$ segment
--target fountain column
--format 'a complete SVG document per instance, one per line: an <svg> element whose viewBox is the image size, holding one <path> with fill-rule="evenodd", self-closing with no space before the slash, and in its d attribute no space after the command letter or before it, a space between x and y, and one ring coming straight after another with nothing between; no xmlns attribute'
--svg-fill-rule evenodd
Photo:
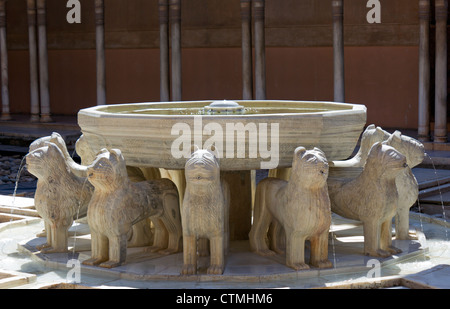
<svg viewBox="0 0 450 309"><path fill-rule="evenodd" d="M253 7L255 44L255 98L258 100L266 100L266 79L265 56L265 0L253 0Z"/></svg>
<svg viewBox="0 0 450 309"><path fill-rule="evenodd" d="M49 89L48 64L47 36L46 27L46 0L37 0L37 13L38 35L39 57L39 81L40 91L41 113L41 122L51 122L50 102Z"/></svg>
<svg viewBox="0 0 450 309"><path fill-rule="evenodd" d="M96 55L97 77L97 105L106 105L106 76L105 53L105 49L104 26L104 0L95 0L95 12L96 34Z"/></svg>
<svg viewBox="0 0 450 309"><path fill-rule="evenodd" d="M345 102L345 85L344 62L344 51L343 28L343 0L332 0L333 29L333 43L334 65L334 102Z"/></svg>
<svg viewBox="0 0 450 309"><path fill-rule="evenodd" d="M31 112L31 116L30 120L33 122L36 122L40 120L39 114L40 110L39 103L39 94L38 73L38 69L36 29L36 0L27 0L27 8L28 26L29 48L30 74L30 92Z"/></svg>
<svg viewBox="0 0 450 309"><path fill-rule="evenodd" d="M2 113L1 120L11 120L10 110L9 95L9 91L8 60L8 55L6 35L6 0L0 0L0 43L1 77L1 83L2 105Z"/></svg>
<svg viewBox="0 0 450 309"><path fill-rule="evenodd" d="M160 40L160 101L165 102L169 101L169 83L170 85L169 76L169 38L168 33L169 29L168 22L168 0L159 0L159 18Z"/></svg>
<svg viewBox="0 0 450 309"><path fill-rule="evenodd" d="M435 75L435 119L434 138L434 142L447 142L447 18L448 0L436 0L435 5L436 31L436 52Z"/></svg>
<svg viewBox="0 0 450 309"><path fill-rule="evenodd" d="M252 16L251 11L252 9L251 4L251 0L241 0L240 4L241 8L242 34L242 66L243 88L243 100L253 100L253 75L252 46L252 33L251 24Z"/></svg>
<svg viewBox="0 0 450 309"><path fill-rule="evenodd" d="M172 58L171 62L172 66L171 70L172 76L171 75L172 86L172 101L181 101L182 97L181 65L181 0L170 0L170 10L169 14L171 31L171 50Z"/></svg>
<svg viewBox="0 0 450 309"><path fill-rule="evenodd" d="M419 102L418 125L418 136L419 140L424 142L429 141L430 136L429 135L430 116L429 112L430 100L430 71L429 48L429 37L430 5L430 0L419 0L419 25L420 29L419 40Z"/></svg>

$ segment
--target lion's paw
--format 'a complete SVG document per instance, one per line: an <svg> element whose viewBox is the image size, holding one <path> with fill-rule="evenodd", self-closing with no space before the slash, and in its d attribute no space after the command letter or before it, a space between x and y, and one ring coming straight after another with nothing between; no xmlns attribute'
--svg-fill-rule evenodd
<svg viewBox="0 0 450 309"><path fill-rule="evenodd" d="M263 249L265 250L258 250L256 253L262 256L272 256L276 255L276 252L273 251L268 249Z"/></svg>
<svg viewBox="0 0 450 309"><path fill-rule="evenodd" d="M368 251L364 254L370 256L383 258L390 257L392 254L388 251L380 249L373 251Z"/></svg>
<svg viewBox="0 0 450 309"><path fill-rule="evenodd" d="M332 262L331 262L328 260L322 260L324 261L319 261L316 263L314 263L314 266L321 269L328 268L332 268L333 266Z"/></svg>
<svg viewBox="0 0 450 309"><path fill-rule="evenodd" d="M100 264L99 266L105 268L112 268L117 267L123 264L121 263L116 261L110 260L106 262Z"/></svg>
<svg viewBox="0 0 450 309"><path fill-rule="evenodd" d="M292 268L297 271L303 270L307 270L310 269L309 265L308 265L305 263L293 263L291 264L287 264L288 267Z"/></svg>
<svg viewBox="0 0 450 309"><path fill-rule="evenodd" d="M207 274L212 275L219 275L223 274L224 267L222 266L224 265L210 265L207 270Z"/></svg>
<svg viewBox="0 0 450 309"><path fill-rule="evenodd" d="M402 250L393 246L389 246L388 249L388 251L392 254L398 254L402 252Z"/></svg>
<svg viewBox="0 0 450 309"><path fill-rule="evenodd" d="M181 273L183 275L195 275L196 273L196 265L190 264L184 264L182 268Z"/></svg>

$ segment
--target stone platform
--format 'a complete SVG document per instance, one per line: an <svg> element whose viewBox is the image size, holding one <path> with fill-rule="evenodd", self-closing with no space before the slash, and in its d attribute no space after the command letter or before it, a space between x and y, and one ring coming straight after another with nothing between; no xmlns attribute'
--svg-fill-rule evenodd
<svg viewBox="0 0 450 309"><path fill-rule="evenodd" d="M399 248L404 252L389 258L373 260L373 257L363 255L363 242L362 225L358 222L349 220L334 216L332 228L329 239L329 258L335 267L328 269L311 269L297 272L285 265L285 255L279 255L268 257L263 257L250 252L248 241L235 241L231 243L223 276L205 274L209 263L209 257L203 257L199 259L198 274L191 276L181 276L180 272L183 264L183 254L179 253L168 256L147 252L146 247L136 248L128 248L127 261L125 265L111 269L81 265L81 272L86 274L108 276L116 278L132 280L192 281L203 282L213 281L236 282L266 282L314 277L337 274L369 271L379 262L380 267L425 257L427 250L425 236L419 231L410 231L417 235L418 240L393 241L393 245ZM74 259L80 262L90 258L90 238L89 229L86 224L78 223L71 228L69 241L70 253L61 253L43 254L36 250L36 246L45 243L45 237L38 237L24 241L18 245L21 252L27 254L47 267L67 270L67 261ZM309 247L305 252L307 262L309 259Z"/></svg>

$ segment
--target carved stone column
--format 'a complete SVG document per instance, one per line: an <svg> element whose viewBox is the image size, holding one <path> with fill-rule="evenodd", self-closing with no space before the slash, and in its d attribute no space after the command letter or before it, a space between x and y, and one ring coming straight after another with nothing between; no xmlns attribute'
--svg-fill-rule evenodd
<svg viewBox="0 0 450 309"><path fill-rule="evenodd" d="M97 105L106 105L106 76L105 53L105 49L104 26L104 0L95 0L95 12L96 34L96 56L97 78Z"/></svg>
<svg viewBox="0 0 450 309"><path fill-rule="evenodd" d="M253 0L253 7L255 44L255 100L266 100L266 78L265 55L265 0Z"/></svg>
<svg viewBox="0 0 450 309"><path fill-rule="evenodd" d="M11 120L9 98L9 91L8 60L8 55L6 35L6 0L0 0L0 50L1 72L1 84L2 106L2 113L1 120Z"/></svg>
<svg viewBox="0 0 450 309"><path fill-rule="evenodd" d="M334 102L344 102L345 98L345 85L344 62L344 52L343 29L343 0L332 0L333 29L333 43L334 65Z"/></svg>
<svg viewBox="0 0 450 309"><path fill-rule="evenodd" d="M28 31L29 43L29 50L30 72L30 88L31 116L30 120L33 122L38 122L40 118L39 114L40 112L39 102L38 63L37 45L36 30L36 0L27 0Z"/></svg>
<svg viewBox="0 0 450 309"><path fill-rule="evenodd" d="M420 26L419 35L419 96L418 119L418 137L420 141L429 141L430 135L430 116L429 112L430 100L430 75L429 44L430 0L419 0L419 28Z"/></svg>
<svg viewBox="0 0 450 309"><path fill-rule="evenodd" d="M171 78L172 84L171 83L172 91L172 101L181 101L182 97L182 91L181 50L181 0L170 0L170 12L169 14L171 30L171 45L172 59L171 61L172 65L171 70L172 74Z"/></svg>
<svg viewBox="0 0 450 309"><path fill-rule="evenodd" d="M435 76L435 119L434 138L434 142L447 142L447 20L448 0L436 0L435 5L436 27L436 53Z"/></svg>
<svg viewBox="0 0 450 309"><path fill-rule="evenodd" d="M252 13L251 0L241 0L240 4L241 8L242 32L242 67L243 89L243 100L253 100L253 72L252 49L252 27L251 29Z"/></svg>
<svg viewBox="0 0 450 309"><path fill-rule="evenodd" d="M51 116L50 106L49 87L48 64L47 38L46 25L46 0L37 0L37 12L38 34L39 56L39 76L41 111L41 122L48 122L52 121Z"/></svg>
<svg viewBox="0 0 450 309"><path fill-rule="evenodd" d="M160 40L160 101L164 102L169 101L169 91L170 86L169 73L169 37L168 33L169 29L168 18L168 0L159 0L159 18Z"/></svg>

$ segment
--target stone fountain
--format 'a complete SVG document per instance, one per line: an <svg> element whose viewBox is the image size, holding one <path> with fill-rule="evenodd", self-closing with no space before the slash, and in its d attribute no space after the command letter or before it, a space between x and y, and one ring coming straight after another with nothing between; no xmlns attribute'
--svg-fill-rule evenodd
<svg viewBox="0 0 450 309"><path fill-rule="evenodd" d="M366 123L366 109L364 105L326 102L279 101L192 101L124 104L97 106L81 110L77 117L83 135L77 143L77 150L82 160L82 166L69 161L67 168L94 185L95 189L87 214L90 223L89 209L101 207L108 211L108 205L121 201L120 210L107 214L116 226L110 232L110 247L120 251L120 261L108 264L121 274L130 272L139 278L160 279L179 278L180 274L195 278L197 273L209 279L246 280L297 276L299 269L315 276L321 268L337 268L336 256L343 260L348 256L352 261L345 261L343 269L350 267L367 267L363 249L364 241L361 223L334 217L333 222L342 222L341 228L331 223L334 200L329 198L326 182L330 167L330 177L334 168L351 156ZM183 237L192 232L195 239L210 239L210 244L198 241L196 250L191 249L192 241L184 242L184 248L177 250L153 251L146 249L148 241L144 241L143 249L126 248L126 239L141 238L146 233L142 218L151 213L150 217L172 219L171 230L180 230L183 225ZM276 207L284 207L284 199L290 206L282 214L271 206L261 216L261 199L257 202L258 222L265 222L259 233L257 250L248 239L252 224L255 187L255 174L256 170L268 170L280 179L271 186L261 186L259 196L276 197L273 202ZM125 183L133 187L130 199L137 210L139 201L146 201L139 215L141 227L134 226L130 237L131 225L137 223L128 217L127 198L115 195L124 188L119 187L109 188L108 197L99 193L95 179L100 179L104 187L109 183ZM395 182L396 172L407 167L405 156L392 147L380 144L376 149L366 149L373 156L395 164L395 171L389 174L390 180ZM394 216L398 195L393 186L385 185L391 189L386 196L381 191L375 199L366 198L364 207L370 209L371 203L389 208L389 216ZM165 193L160 178L169 178L176 186L179 195L171 194L171 206L176 195L181 214L164 205ZM221 228L204 231L203 225L214 226L213 219L193 221L196 216L203 216L204 211L189 213L193 207L210 207L214 204L213 217L220 212L218 224ZM185 261L196 261L191 254L207 255L211 254L211 269L198 271ZM297 236L301 232L303 223L311 227L293 251L291 240L284 241L284 232L294 229ZM337 179L345 184L350 177L358 186L358 176L365 168L352 166ZM334 246L339 236L345 237L349 232L360 238L354 248ZM205 190L205 197L193 200L193 193L202 190L202 177L207 180L216 179L218 184L212 191ZM420 243L405 239L403 243L394 243L407 254L420 251ZM233 267L239 268L240 259L252 260L249 273L236 275ZM72 250L78 252L78 260L89 260L90 245L84 246L80 244ZM303 261L308 253L304 248L304 240L311 240L312 270ZM372 241L391 244L390 233L384 232ZM261 250L267 237L275 245L276 251ZM40 240L35 239L23 246L34 253ZM154 218L152 227L157 231L164 230L164 224ZM105 174L95 172L103 169L116 172L121 178ZM316 200L320 200L321 212L310 212ZM127 230L121 230L120 214L127 218ZM28 155L49 146L52 141L44 138L42 146ZM381 258L388 259L402 251L392 250ZM103 211L97 212L95 224L97 231L103 220L97 216ZM153 240L161 244L164 240L158 231ZM117 235L119 244L111 246L112 234ZM91 248L98 251L98 244L105 240L97 239ZM294 193L297 185L305 188L302 194ZM329 257L328 248L332 243L334 260ZM194 165L197 173L184 173ZM67 257L54 255L54 259L64 261ZM87 263L87 268L98 268L95 263ZM271 221L271 234L264 237ZM386 134L378 142L386 141L390 135ZM283 249L284 245L288 254L286 263ZM267 272L272 263L280 264ZM386 232L389 218L384 216ZM157 205L150 201L158 195ZM267 193L273 186L278 192ZM313 184L317 181L321 184L319 189ZM184 250L184 266L180 250ZM301 260L300 264L293 263L292 259ZM295 176L289 177L292 166ZM305 219L305 211L312 216ZM302 183L302 179L308 179L308 184ZM320 222L320 232L315 226ZM65 154L66 161L72 160ZM48 259L49 253L41 258ZM291 211L296 214L292 220ZM340 235L343 230L351 230ZM130 185L129 180L137 184Z"/></svg>
<svg viewBox="0 0 450 309"><path fill-rule="evenodd" d="M212 143L219 151L220 167L229 183L237 186L231 189L230 229L231 239L247 239L251 224L251 171L263 169L286 168L291 166L293 151L300 145L306 148L318 147L326 153L328 160L341 160L349 157L355 147L366 120L366 107L361 105L325 102L273 101L195 101L185 102L126 104L93 107L81 110L78 115L78 121L88 148L93 154L104 148L120 148L128 166L142 168L146 174L155 174L154 168L164 168L178 187L182 200L184 193L185 179L183 172L186 161L190 156L192 144L205 149Z"/></svg>

